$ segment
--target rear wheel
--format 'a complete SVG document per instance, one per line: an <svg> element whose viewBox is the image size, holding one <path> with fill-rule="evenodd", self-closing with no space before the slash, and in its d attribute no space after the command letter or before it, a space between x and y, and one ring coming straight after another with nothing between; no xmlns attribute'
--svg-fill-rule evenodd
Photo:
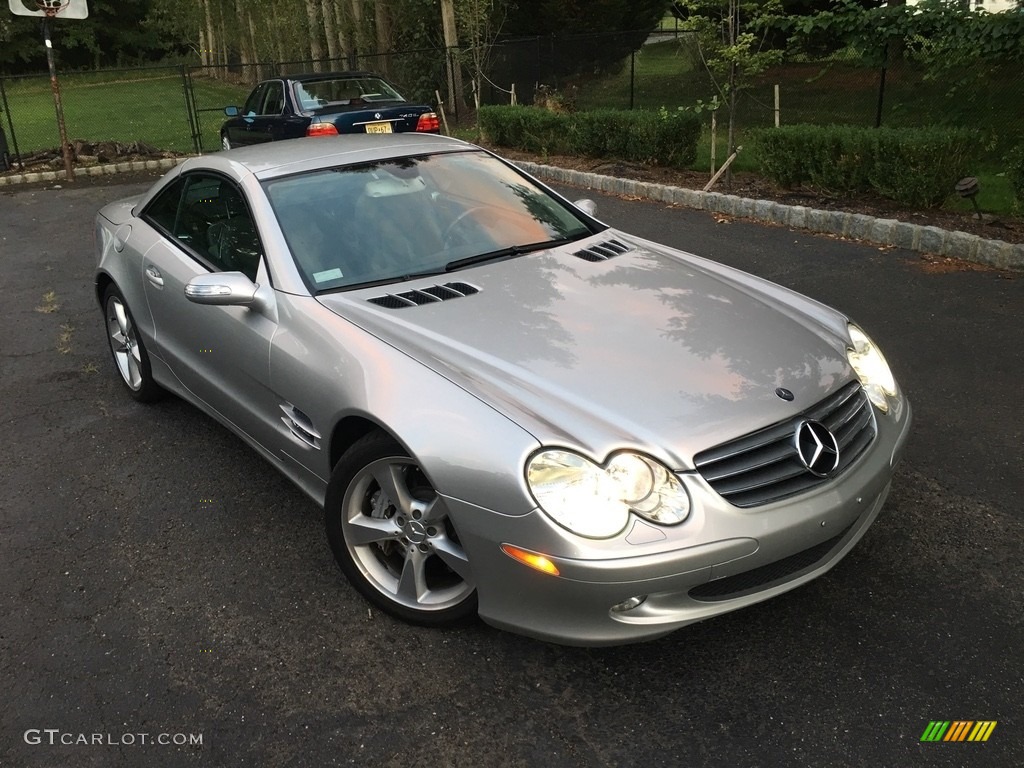
<svg viewBox="0 0 1024 768"><path fill-rule="evenodd" d="M336 560L350 582L365 598L385 612L411 623L430 626L448 626L466 621L477 613L477 598L469 562L444 504L418 465L398 443L383 433L373 433L356 442L343 456L334 470L328 488L325 506L327 536Z"/></svg>

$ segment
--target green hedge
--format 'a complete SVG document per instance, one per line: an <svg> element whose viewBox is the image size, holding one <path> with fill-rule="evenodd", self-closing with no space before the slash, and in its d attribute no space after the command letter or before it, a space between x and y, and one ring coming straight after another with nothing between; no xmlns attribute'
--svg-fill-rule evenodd
<svg viewBox="0 0 1024 768"><path fill-rule="evenodd" d="M793 125L753 132L761 173L784 187L808 186L827 193L842 194L870 191L910 206L929 207L941 205L952 192L957 181L968 175L979 151L979 139L976 133L965 129L941 128L858 128L846 126Z"/></svg>
<svg viewBox="0 0 1024 768"><path fill-rule="evenodd" d="M489 106L480 108L480 122L486 139L495 145L545 154L563 154L593 157L611 157L654 164L687 167L694 163L701 129L699 120L695 115L681 112L628 111L607 109L570 113L556 113L542 108L525 106Z"/></svg>
<svg viewBox="0 0 1024 768"><path fill-rule="evenodd" d="M1006 157L1006 173L1015 197L1015 203L1018 211L1024 213L1024 145L1020 145Z"/></svg>

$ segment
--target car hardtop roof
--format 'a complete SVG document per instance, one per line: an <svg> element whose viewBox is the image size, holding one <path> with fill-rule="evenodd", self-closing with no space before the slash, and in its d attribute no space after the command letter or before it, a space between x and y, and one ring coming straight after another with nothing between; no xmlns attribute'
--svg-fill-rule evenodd
<svg viewBox="0 0 1024 768"><path fill-rule="evenodd" d="M387 81L387 79L379 74L367 71L340 71L336 72L318 73L312 72L289 75L282 75L280 79L305 82L307 81L324 80L339 78L368 77L372 77Z"/></svg>
<svg viewBox="0 0 1024 768"><path fill-rule="evenodd" d="M458 151L479 150L477 146L458 139L433 134L399 133L386 135L343 134L338 136L303 138L248 146L224 153L218 152L191 158L180 166L182 174L201 168L218 171L239 180L251 174L260 179L265 179L313 170L401 157Z"/></svg>

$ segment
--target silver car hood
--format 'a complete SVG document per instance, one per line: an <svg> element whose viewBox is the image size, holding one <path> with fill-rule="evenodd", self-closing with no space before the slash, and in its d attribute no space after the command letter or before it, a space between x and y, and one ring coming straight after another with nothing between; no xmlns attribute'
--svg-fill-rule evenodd
<svg viewBox="0 0 1024 768"><path fill-rule="evenodd" d="M602 461L611 450L633 446L653 453L676 469L691 469L694 453L802 412L853 377L838 329L846 327L841 315L779 287L685 254L608 231L584 243L467 269L444 277L320 296L323 305L490 404L543 442L581 448ZM445 283L467 283L479 292L430 304L392 309L379 306L370 300ZM596 264L574 255L583 246L613 238L632 247L630 251ZM795 397L789 403L774 393L779 386L789 389Z"/></svg>

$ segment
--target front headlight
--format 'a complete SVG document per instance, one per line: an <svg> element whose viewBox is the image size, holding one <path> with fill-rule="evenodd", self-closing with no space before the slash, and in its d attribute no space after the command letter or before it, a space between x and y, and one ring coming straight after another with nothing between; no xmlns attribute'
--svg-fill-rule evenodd
<svg viewBox="0 0 1024 768"><path fill-rule="evenodd" d="M603 467L578 454L562 450L547 450L535 455L527 465L527 479L530 490L541 509L560 525L579 535L595 538L609 538L623 531L627 524L631 512L653 522L664 525L678 524L688 517L690 505L689 497L676 476L658 462L636 453L626 452L617 454Z"/></svg>
<svg viewBox="0 0 1024 768"><path fill-rule="evenodd" d="M880 350L860 328L851 323L848 327L852 345L847 351L848 360L859 378L870 401L884 413L889 409L888 397L896 396L896 383L889 367Z"/></svg>

